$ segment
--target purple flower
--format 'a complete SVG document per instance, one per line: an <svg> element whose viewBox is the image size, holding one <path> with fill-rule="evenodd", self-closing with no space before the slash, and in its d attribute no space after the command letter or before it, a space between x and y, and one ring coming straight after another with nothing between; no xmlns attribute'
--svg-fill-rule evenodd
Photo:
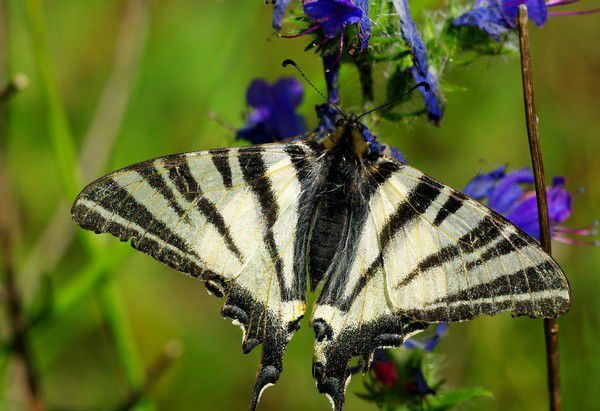
<svg viewBox="0 0 600 411"><path fill-rule="evenodd" d="M303 85L293 78L289 77L278 80L272 87L264 80L253 80L247 91L247 104L254 109L248 116L246 125L237 131L237 138L246 139L255 144L279 141L299 136L307 130L304 118L295 111L303 99Z"/></svg>
<svg viewBox="0 0 600 411"><path fill-rule="evenodd" d="M423 81L429 82L430 90L426 91L423 87L419 87L419 90L423 96L429 119L436 124L441 120L443 113L442 107L439 101L439 91L436 78L429 70L426 47L419 34L411 15L407 0L392 0L400 19L400 27L402 36L411 53L413 64L409 71L416 83Z"/></svg>
<svg viewBox="0 0 600 411"><path fill-rule="evenodd" d="M579 0L476 0L473 9L456 18L452 23L455 26L472 26L481 29L497 41L500 39L500 35L510 30L514 29L518 15L518 8L522 3L527 6L529 19L533 21L538 27L545 23L549 16L560 16L580 14L588 14L600 11L600 8L582 11L565 11L549 12L549 7L560 6L577 2Z"/></svg>
<svg viewBox="0 0 600 411"><path fill-rule="evenodd" d="M472 179L462 192L482 202L486 202L489 207L501 214L528 234L536 239L540 238L538 213L535 192L533 187L534 179L532 172L527 168L506 173L506 166L501 166L489 173L479 174ZM547 188L547 196L550 226L552 238L569 244L582 245L590 245L598 243L568 237L568 235L577 236L590 236L596 234L596 229L592 227L581 229L574 229L561 225L570 217L572 210L572 195L564 188L566 180L562 177L555 177L551 186Z"/></svg>
<svg viewBox="0 0 600 411"><path fill-rule="evenodd" d="M497 41L500 41L500 35L506 32L512 27L506 19L503 13L502 8L497 1L492 0L490 1L478 1L473 9L465 13L453 20L452 25L457 26L472 26L481 29Z"/></svg>
<svg viewBox="0 0 600 411"><path fill-rule="evenodd" d="M343 51L344 41L344 30L347 26L357 24L359 25L358 37L360 45L360 52L364 51L368 46L368 42L371 36L371 23L368 16L368 0L356 0L356 4L353 0L303 0L303 9L305 14L313 23L308 29L298 34L283 36L281 37L292 38L302 36L320 30L324 38L317 46L318 48L339 35L339 45L338 52L333 60L329 59L329 65L325 67L327 70L332 69L337 72L340 68L337 64L341 59Z"/></svg>
<svg viewBox="0 0 600 411"><path fill-rule="evenodd" d="M362 9L350 0L319 0L309 1L303 0L303 8L306 15L315 23L314 27L321 29L326 39L332 39L341 33L346 26L359 23L363 17L363 13Z"/></svg>
<svg viewBox="0 0 600 411"><path fill-rule="evenodd" d="M500 166L489 173L479 174L474 177L468 184L463 191L471 197L480 201L489 196L493 191L498 180L505 175L506 166Z"/></svg>
<svg viewBox="0 0 600 411"><path fill-rule="evenodd" d="M447 323L441 323L437 325L433 336L423 341L420 341L413 338L409 338L404 342L404 346L410 349L420 348L426 351L432 351L440 342L442 337L446 334L449 327Z"/></svg>

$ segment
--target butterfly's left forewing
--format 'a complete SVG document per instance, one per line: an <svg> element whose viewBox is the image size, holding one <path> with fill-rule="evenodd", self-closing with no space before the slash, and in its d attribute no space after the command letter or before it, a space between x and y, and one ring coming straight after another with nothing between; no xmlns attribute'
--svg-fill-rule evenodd
<svg viewBox="0 0 600 411"><path fill-rule="evenodd" d="M203 280L211 293L224 298L222 313L241 325L244 331L243 350L247 353L258 344L263 344L263 353L253 402L255 407L261 391L265 386L276 382L282 370L283 351L305 312L305 287L304 250L302 240L306 235L311 182L320 175L317 152L304 142L207 151L162 157L119 170L92 183L82 191L72 207L73 219L83 227L98 233L108 232L177 270Z"/></svg>

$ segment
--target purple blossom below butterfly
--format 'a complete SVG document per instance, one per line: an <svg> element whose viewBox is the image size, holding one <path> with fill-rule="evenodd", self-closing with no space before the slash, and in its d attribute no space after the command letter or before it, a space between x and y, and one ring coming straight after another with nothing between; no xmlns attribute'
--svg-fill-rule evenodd
<svg viewBox="0 0 600 411"><path fill-rule="evenodd" d="M264 80L253 80L247 91L247 104L254 109L248 116L246 125L237 131L237 138L248 140L254 144L258 144L284 140L299 136L306 131L306 124L304 118L295 111L303 99L303 85L290 76L279 80L271 86Z"/></svg>

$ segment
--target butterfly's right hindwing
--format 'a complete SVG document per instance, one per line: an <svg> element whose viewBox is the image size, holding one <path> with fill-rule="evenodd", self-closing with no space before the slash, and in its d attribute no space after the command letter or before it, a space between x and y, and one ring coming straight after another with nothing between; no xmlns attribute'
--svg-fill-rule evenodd
<svg viewBox="0 0 600 411"><path fill-rule="evenodd" d="M94 182L84 189L72 207L72 218L84 228L100 233L109 232L123 241L131 241L132 246L177 270L203 280L209 292L225 299L222 313L241 325L244 331L243 349L246 353L259 344L263 343L263 354L253 401L255 406L262 389L268 384L275 383L281 373L283 351L305 312L305 291L306 285L304 240L313 197L311 190L320 174L316 149L304 143L292 143L207 151L162 157L119 170Z"/></svg>

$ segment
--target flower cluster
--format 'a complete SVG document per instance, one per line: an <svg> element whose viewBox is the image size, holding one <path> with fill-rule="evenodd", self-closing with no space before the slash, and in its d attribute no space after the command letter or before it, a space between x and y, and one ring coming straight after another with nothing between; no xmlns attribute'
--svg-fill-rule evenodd
<svg viewBox="0 0 600 411"><path fill-rule="evenodd" d="M463 192L477 200L485 202L490 208L503 215L510 221L532 237L539 239L540 237L538 212L535 191L533 187L534 177L529 168L507 172L505 166L501 166L488 173L482 173L477 175L468 183ZM582 229L573 229L562 225L572 214L572 196L565 188L565 178L558 176L553 179L552 185L547 188L547 199L551 234L553 239L566 243L576 245L588 245L597 244L597 241L585 240L577 237L596 235L595 226Z"/></svg>
<svg viewBox="0 0 600 411"><path fill-rule="evenodd" d="M328 91L328 98L333 102L339 102L338 85L339 70L345 47L349 48L348 54L361 72L361 81L365 90L373 88L371 73L372 59L369 55L369 42L373 33L368 0L302 0L304 17L310 23L309 27L296 34L283 36L288 38L301 36L312 33L317 36L308 47L315 47L322 54ZM430 68L425 45L411 16L407 0L392 0L393 5L399 18L398 33L404 42L406 53L411 56L412 64L403 68L402 73L406 78L411 78L414 83L425 81L430 84L429 89L420 88L427 114L430 121L437 125L443 115L441 96L436 77ZM274 10L274 27L281 29L282 8L288 2L276 2ZM381 20L377 26L390 26Z"/></svg>
<svg viewBox="0 0 600 411"><path fill-rule="evenodd" d="M570 4L577 2L579 0L477 0L472 9L453 20L453 25L458 26L471 26L479 28L499 42L501 34L515 29L518 15L518 7L524 3L527 7L529 19L533 21L537 26L543 25L547 20L549 16L561 16L592 13L600 11L600 8L582 11L549 11L549 8Z"/></svg>
<svg viewBox="0 0 600 411"><path fill-rule="evenodd" d="M578 0L474 0L471 8L462 14L461 0L450 0L446 11L440 10L434 13L422 13L419 30L410 11L408 0L302 0L302 9L288 7L290 0L271 0L274 4L273 15L273 26L277 31L281 30L286 9L290 9L290 20L300 25L297 32L281 37L299 37L311 34L311 40L307 47L315 49L322 56L329 101L339 103L339 72L342 64L352 63L357 67L365 104L373 102L374 96L373 67L381 62L394 65L393 76L388 79L387 95L390 100L402 100L403 94L414 84L425 81L431 86L427 89L419 87L424 109L408 114L380 114L384 118L396 120L425 114L432 124L439 124L444 114L443 90L450 88L439 81L443 70L453 62L465 61L460 54L466 51L487 55L514 52L513 48L503 47L499 41L507 33L515 31L519 5L523 4L527 6L530 19L538 25L544 24L550 16L559 16L594 13L600 9L577 11L553 10L557 7L578 2ZM483 36L475 35L479 29L488 34ZM466 25L476 30L461 30Z"/></svg>

